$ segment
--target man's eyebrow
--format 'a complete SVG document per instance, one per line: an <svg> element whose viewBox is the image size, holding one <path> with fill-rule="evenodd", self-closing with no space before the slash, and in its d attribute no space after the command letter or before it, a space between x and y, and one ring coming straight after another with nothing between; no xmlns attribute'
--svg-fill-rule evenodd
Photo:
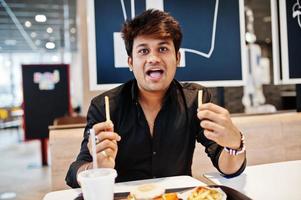
<svg viewBox="0 0 301 200"><path fill-rule="evenodd" d="M164 44L170 45L172 43L168 41L163 41L158 44L160 45L166 45Z"/></svg>
<svg viewBox="0 0 301 200"><path fill-rule="evenodd" d="M149 46L145 43L140 43L142 44L139 44L134 48L145 47Z"/></svg>
<svg viewBox="0 0 301 200"><path fill-rule="evenodd" d="M170 45L173 44L169 41L164 41L166 40L159 42L158 45ZM140 43L142 44L138 44L135 48L146 47L148 47L148 44L146 43Z"/></svg>

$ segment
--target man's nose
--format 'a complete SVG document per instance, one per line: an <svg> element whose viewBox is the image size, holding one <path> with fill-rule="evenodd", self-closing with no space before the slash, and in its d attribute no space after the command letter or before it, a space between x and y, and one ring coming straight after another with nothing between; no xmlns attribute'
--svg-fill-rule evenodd
<svg viewBox="0 0 301 200"><path fill-rule="evenodd" d="M150 64L160 63L158 62L160 62L160 58L157 54L153 53L150 53L147 58L147 62Z"/></svg>

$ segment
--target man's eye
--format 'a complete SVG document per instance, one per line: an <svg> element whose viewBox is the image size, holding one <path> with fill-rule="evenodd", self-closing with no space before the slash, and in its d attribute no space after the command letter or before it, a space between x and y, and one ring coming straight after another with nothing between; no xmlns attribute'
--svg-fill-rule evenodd
<svg viewBox="0 0 301 200"><path fill-rule="evenodd" d="M138 53L143 55L148 53L150 51L147 49L140 49L138 52Z"/></svg>
<svg viewBox="0 0 301 200"><path fill-rule="evenodd" d="M160 47L159 50L160 52L164 52L168 50L168 48L166 47Z"/></svg>

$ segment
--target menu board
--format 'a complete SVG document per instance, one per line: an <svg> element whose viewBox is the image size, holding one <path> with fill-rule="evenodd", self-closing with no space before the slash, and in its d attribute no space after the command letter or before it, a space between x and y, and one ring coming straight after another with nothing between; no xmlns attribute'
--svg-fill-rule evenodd
<svg viewBox="0 0 301 200"><path fill-rule="evenodd" d="M70 101L69 78L69 65L60 64L56 65L50 65L37 64L33 65L22 65L23 96L24 100L23 105L24 113L24 117L25 139L39 139L48 138L48 126L53 124L54 119L61 116L68 115L71 107Z"/></svg>

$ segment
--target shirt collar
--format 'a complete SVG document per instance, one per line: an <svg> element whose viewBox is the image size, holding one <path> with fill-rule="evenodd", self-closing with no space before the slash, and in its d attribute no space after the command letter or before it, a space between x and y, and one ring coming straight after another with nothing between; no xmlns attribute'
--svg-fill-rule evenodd
<svg viewBox="0 0 301 200"><path fill-rule="evenodd" d="M166 93L163 101L163 105L167 102L168 102L169 99L173 97L171 96L176 96L176 80L174 79L171 83ZM131 93L132 101L136 103L138 102L138 97L139 91L137 81L134 79L132 82Z"/></svg>

